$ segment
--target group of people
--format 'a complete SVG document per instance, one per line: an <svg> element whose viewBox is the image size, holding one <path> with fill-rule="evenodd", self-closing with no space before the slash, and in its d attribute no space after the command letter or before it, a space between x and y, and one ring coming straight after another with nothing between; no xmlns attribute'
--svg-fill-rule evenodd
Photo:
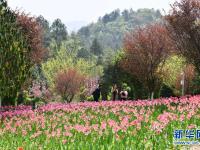
<svg viewBox="0 0 200 150"><path fill-rule="evenodd" d="M111 90L112 96L111 100L115 101L116 100L127 100L128 96L128 93L125 89L124 87L119 93L119 91L116 84L114 84ZM92 94L94 99L94 101L98 102L101 94L100 84L93 92Z"/></svg>

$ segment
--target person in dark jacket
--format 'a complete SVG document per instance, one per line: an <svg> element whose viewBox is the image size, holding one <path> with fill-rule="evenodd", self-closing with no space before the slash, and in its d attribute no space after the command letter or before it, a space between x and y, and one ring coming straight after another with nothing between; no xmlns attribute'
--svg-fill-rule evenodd
<svg viewBox="0 0 200 150"><path fill-rule="evenodd" d="M98 88L97 87L93 93L92 93L94 100L94 101L98 102L100 97L101 92L100 87L99 85Z"/></svg>

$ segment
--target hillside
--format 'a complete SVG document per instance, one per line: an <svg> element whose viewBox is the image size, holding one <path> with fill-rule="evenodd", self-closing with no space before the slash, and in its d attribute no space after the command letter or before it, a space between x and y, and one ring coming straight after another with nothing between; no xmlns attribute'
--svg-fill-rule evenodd
<svg viewBox="0 0 200 150"><path fill-rule="evenodd" d="M161 14L159 10L149 9L140 9L136 11L131 10L133 9L127 10L125 10L121 12L119 11L121 10L117 9L110 13L105 15L102 17L100 17L96 23L92 23L87 26L81 28L78 32L78 34L86 49L90 48L94 39L97 39L104 51L109 50L109 49L116 50L121 48L123 39L126 32L130 31L135 29L136 27L145 25L154 22L159 21L161 17Z"/></svg>

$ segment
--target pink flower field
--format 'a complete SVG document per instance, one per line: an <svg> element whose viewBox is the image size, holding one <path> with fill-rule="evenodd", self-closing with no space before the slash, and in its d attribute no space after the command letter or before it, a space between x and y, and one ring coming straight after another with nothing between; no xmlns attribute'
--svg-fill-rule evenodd
<svg viewBox="0 0 200 150"><path fill-rule="evenodd" d="M21 147L28 150L49 149L57 150L58 149L79 149L83 150L92 149L96 150L99 149L134 149L132 150L141 149L181 149L181 146L174 145L174 130L200 129L200 96L192 96L194 97L189 97L162 99L157 99L150 101L146 100L130 101L117 101L89 102L65 104L58 103L45 105L33 111L30 106L22 106L10 108L1 108L1 110L9 110L0 112L0 149L3 150L17 149ZM193 139L193 141L197 141L200 139Z"/></svg>

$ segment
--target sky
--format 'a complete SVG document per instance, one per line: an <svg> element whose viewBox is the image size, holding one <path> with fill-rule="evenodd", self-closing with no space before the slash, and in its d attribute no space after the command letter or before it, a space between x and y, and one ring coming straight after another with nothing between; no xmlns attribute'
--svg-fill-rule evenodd
<svg viewBox="0 0 200 150"><path fill-rule="evenodd" d="M176 0L54 0L56 1L50 0L8 0L8 5L13 9L18 9L26 12L36 16L42 15L46 19L52 23L54 19L59 18L66 24L86 24L97 21L97 20L100 16L104 16L107 13L109 13L114 10L118 8L121 10L126 9L131 9L136 10L140 8L151 8L163 10L164 9L167 13L170 7L170 5Z"/></svg>

